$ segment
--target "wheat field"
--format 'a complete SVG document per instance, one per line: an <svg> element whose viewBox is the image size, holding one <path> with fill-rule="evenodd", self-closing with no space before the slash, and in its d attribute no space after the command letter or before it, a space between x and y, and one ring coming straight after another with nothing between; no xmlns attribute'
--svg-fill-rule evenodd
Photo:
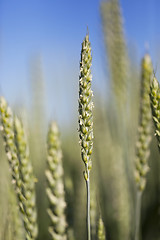
<svg viewBox="0 0 160 240"><path fill-rule="evenodd" d="M83 39L78 39L81 50L79 62L79 78L75 79L79 85L77 96L77 115L69 130L62 128L54 115L52 119L47 119L45 115L46 110L44 89L45 81L42 75L42 67L38 59L34 68L32 87L31 109L20 110L3 96L0 97L0 128L1 132L0 139L0 240L119 240L160 240L160 157L159 153L160 143L160 87L150 54L146 51L138 67L134 65L134 60L130 57L126 39L121 6L119 0L110 0L101 2L100 7L101 24L105 49L106 66L108 70L106 96L101 96L92 85L94 81L93 70L94 49L90 37L90 29L86 28L86 34Z"/></svg>

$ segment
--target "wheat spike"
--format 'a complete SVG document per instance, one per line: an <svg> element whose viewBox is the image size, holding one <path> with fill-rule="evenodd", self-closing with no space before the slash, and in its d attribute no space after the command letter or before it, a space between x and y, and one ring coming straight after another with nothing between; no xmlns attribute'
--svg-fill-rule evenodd
<svg viewBox="0 0 160 240"><path fill-rule="evenodd" d="M123 30L123 22L122 17L119 0L109 0L111 1L102 2L101 7L101 11L104 34L105 42L106 47L110 73L111 80L111 84L116 102L116 105L120 107L121 111L126 105L127 95L127 90L128 84L127 80L128 74L128 59L126 45L125 38Z"/></svg>
<svg viewBox="0 0 160 240"><path fill-rule="evenodd" d="M61 146L59 138L59 131L56 123L53 121L50 125L48 133L47 144L47 154L48 152L47 163L48 167L46 171L46 176L48 185L46 189L46 191L49 201L50 205L48 209L47 210L49 216L52 224L49 228L49 231L51 235L53 240L65 240L67 239L66 232L67 222L66 224L65 210L66 206L63 179L62 155Z"/></svg>
<svg viewBox="0 0 160 240"><path fill-rule="evenodd" d="M85 178L87 190L87 226L88 240L90 240L91 236L90 229L90 172L92 165L91 157L93 146L93 117L92 115L93 103L92 99L93 93L91 89L92 76L91 73L91 63L92 59L91 52L91 48L89 39L89 35L87 34L82 44L81 57L80 66L79 87L79 136L80 140L81 152L82 159L85 164L84 178Z"/></svg>
<svg viewBox="0 0 160 240"><path fill-rule="evenodd" d="M148 163L148 158L150 153L149 146L151 139L151 118L150 101L149 96L150 88L150 84L152 72L153 71L150 57L147 53L143 58L142 62L142 66L141 87L141 101L140 114L140 118L138 130L138 140L136 145L136 149L135 174L135 178L138 190L143 191L145 187L146 183L146 175L149 170Z"/></svg>
<svg viewBox="0 0 160 240"><path fill-rule="evenodd" d="M26 240L35 240L37 236L38 232L36 224L35 198L33 189L34 184L34 180L32 176L32 169L29 163L27 146L22 126L17 118L14 119L11 109L8 107L7 103L2 96L0 99L0 112L1 128L3 135L5 147L9 163L12 176L12 181L15 187L19 207L23 221L26 232Z"/></svg>
<svg viewBox="0 0 160 240"><path fill-rule="evenodd" d="M159 151L160 149L160 87L158 82L155 76L154 76L151 83L150 92L151 107L152 111L152 116L155 127L155 137L156 135Z"/></svg>
<svg viewBox="0 0 160 240"><path fill-rule="evenodd" d="M104 224L102 219L100 215L98 223L98 240L105 240L106 239L105 232Z"/></svg>
<svg viewBox="0 0 160 240"><path fill-rule="evenodd" d="M15 139L15 143L17 148L17 155L19 162L19 170L22 183L21 187L21 191L23 195L23 202L24 212L25 216L24 221L25 228L28 234L28 239L36 239L38 233L37 220L36 202L35 189L35 177L34 177L32 165L29 158L29 150L26 136L22 123L15 115L14 120Z"/></svg>
<svg viewBox="0 0 160 240"><path fill-rule="evenodd" d="M148 158L150 153L149 144L150 146L151 136L151 116L150 101L149 97L150 87L150 83L153 69L152 68L152 63L149 55L147 53L142 60L142 64L141 87L141 98L140 115L138 131L138 140L136 146L136 150L135 171L135 177L137 188L137 193L135 219L135 240L138 240L139 238L141 211L141 196L146 184L146 175L149 170L148 162Z"/></svg>

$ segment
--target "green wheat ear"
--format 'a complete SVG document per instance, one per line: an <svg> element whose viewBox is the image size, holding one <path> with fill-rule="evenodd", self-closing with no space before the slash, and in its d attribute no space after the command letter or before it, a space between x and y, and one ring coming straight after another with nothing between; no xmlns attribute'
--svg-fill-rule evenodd
<svg viewBox="0 0 160 240"><path fill-rule="evenodd" d="M160 151L160 87L158 82L155 76L154 76L151 83L150 91L150 95L151 105L153 121L155 126L155 134L157 139L159 151Z"/></svg>
<svg viewBox="0 0 160 240"><path fill-rule="evenodd" d="M1 128L3 135L5 147L9 163L12 176L12 181L14 184L19 206L21 212L24 225L26 232L26 240L35 240L38 232L36 222L35 200L34 185L34 180L32 176L32 168L29 162L28 155L28 150L23 128L17 117L14 121L13 115L11 110L8 106L4 98L2 96L0 99L0 112Z"/></svg>
<svg viewBox="0 0 160 240"><path fill-rule="evenodd" d="M48 185L46 191L49 200L50 206L47 211L49 216L51 220L52 225L49 227L49 231L51 235L53 240L65 240L67 239L66 232L67 222L66 224L65 210L66 206L65 197L63 178L62 156L61 146L59 138L59 131L56 123L52 122L50 125L48 133L47 144L47 155L48 153L47 161L48 167L46 171L46 176Z"/></svg>
<svg viewBox="0 0 160 240"><path fill-rule="evenodd" d="M19 173L19 164L17 156L17 152L16 147L14 143L14 128L13 115L11 110L8 106L6 101L2 96L0 99L0 119L1 129L3 137L5 149L10 167L10 169L12 176L12 182L14 185L17 196L19 198L20 204L20 208L23 212L23 208L21 202L21 181Z"/></svg>
<svg viewBox="0 0 160 240"><path fill-rule="evenodd" d="M85 169L84 176L86 182L87 190L87 226L88 240L90 240L90 172L92 165L91 157L93 146L93 118L92 114L93 104L92 99L93 93L91 89L92 76L91 73L91 63L92 59L91 52L91 48L89 39L89 35L87 34L82 44L81 57L80 66L79 87L79 134L81 150L81 156L83 161L85 165Z"/></svg>
<svg viewBox="0 0 160 240"><path fill-rule="evenodd" d="M105 232L104 224L102 219L100 215L98 223L98 240L105 240L106 239Z"/></svg>
<svg viewBox="0 0 160 240"><path fill-rule="evenodd" d="M150 88L150 83L153 69L152 68L152 63L149 55L147 54L143 58L142 62L142 66L141 87L141 99L140 118L138 132L138 139L136 147L136 151L135 172L135 177L137 188L137 200L136 204L135 223L135 240L139 239L140 218L141 206L141 196L146 184L146 175L149 170L148 162L148 158L150 153L149 147L151 139L151 117L150 100L149 96Z"/></svg>
<svg viewBox="0 0 160 240"><path fill-rule="evenodd" d="M117 106L119 106L122 110L126 106L128 81L127 83L128 77L128 60L126 44L123 28L123 20L121 11L120 6L120 1L118 0L112 0L108 1L102 1L101 4L101 11L103 27L105 44L106 45L109 67L112 87Z"/></svg>
<svg viewBox="0 0 160 240"><path fill-rule="evenodd" d="M153 70L151 61L150 57L147 53L143 58L142 63L142 67L141 88L141 102L140 115L140 119L138 131L138 139L136 149L136 156L135 169L136 167L135 174L135 178L138 190L143 191L145 187L146 183L146 175L149 170L148 163L147 161L150 153L149 146L151 139L151 116L150 101L149 97L150 87L150 83Z"/></svg>
<svg viewBox="0 0 160 240"><path fill-rule="evenodd" d="M89 35L86 35L86 36L82 44L81 57L80 68L79 89L79 136L80 140L81 152L82 160L84 161L86 169L85 176L86 180L88 178L88 174L91 168L92 164L91 157L93 146L93 118L92 114L93 104L92 99L93 93L91 89L91 80L92 82L91 69L90 71L92 57L91 56L91 49L89 39Z"/></svg>
<svg viewBox="0 0 160 240"><path fill-rule="evenodd" d="M24 212L23 203L23 196L21 192L21 187L22 183L20 178L19 169L19 163L17 155L17 150L15 145L14 136L14 126L13 115L11 110L8 106L7 102L6 101L2 96L0 99L0 125L4 142L5 149L7 156L10 168L11 176L12 176L12 180L18 201L18 203L19 209L23 217Z"/></svg>
<svg viewBox="0 0 160 240"><path fill-rule="evenodd" d="M25 217L24 220L24 225L26 230L28 234L28 238L26 239L36 239L37 235L38 235L37 218L36 204L35 187L35 177L34 177L32 165L29 158L29 150L28 146L27 139L23 126L20 120L16 117L14 119L15 138L15 142L17 149L17 155L19 162L19 170L22 183L21 190L22 193L24 198L23 199L23 205Z"/></svg>

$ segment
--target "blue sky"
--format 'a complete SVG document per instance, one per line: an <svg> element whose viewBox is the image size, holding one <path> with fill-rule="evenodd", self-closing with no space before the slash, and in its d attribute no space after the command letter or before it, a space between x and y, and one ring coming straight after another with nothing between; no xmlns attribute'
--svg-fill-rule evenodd
<svg viewBox="0 0 160 240"><path fill-rule="evenodd" d="M30 90L29 84L31 77L30 68L31 62L39 53L42 57L43 69L46 85L48 112L49 118L53 117L60 121L65 118L69 123L71 115L77 117L78 80L79 70L79 61L80 57L81 43L86 33L87 25L89 30L93 54L93 87L101 93L105 88L104 57L103 59L104 51L100 13L100 0L82 0L80 1L74 0L0 0L0 94L3 94L9 102L28 102ZM160 28L158 23L160 22L160 0L136 0L132 1L126 0L121 0L121 5L123 12L125 31L127 42L130 47L135 46L137 57L139 62L146 50L145 46L149 46L149 51L153 59L154 66L159 67L158 59L160 54L159 40L160 42Z"/></svg>

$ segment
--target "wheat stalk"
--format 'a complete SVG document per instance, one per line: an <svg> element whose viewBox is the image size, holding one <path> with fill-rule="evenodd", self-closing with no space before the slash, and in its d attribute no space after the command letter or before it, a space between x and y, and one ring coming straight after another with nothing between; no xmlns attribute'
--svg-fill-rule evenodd
<svg viewBox="0 0 160 240"><path fill-rule="evenodd" d="M138 132L138 140L136 146L136 151L135 172L135 177L137 188L137 196L136 211L135 236L135 240L139 239L140 218L141 204L141 196L146 184L146 175L149 170L148 162L148 158L150 153L149 147L151 139L151 118L150 101L149 97L150 87L150 82L153 69L152 70L152 65L150 57L147 53L143 58L142 62L142 66L141 87L141 99L140 116Z"/></svg>
<svg viewBox="0 0 160 240"><path fill-rule="evenodd" d="M90 227L90 172L92 165L91 157L93 146L93 118L92 114L93 104L92 99L93 93L91 89L91 83L92 79L91 72L90 67L91 69L91 62L92 60L90 43L89 39L89 35L87 34L82 44L81 56L80 67L79 88L79 134L81 150L81 156L83 161L85 165L84 177L86 182L87 192L87 226L88 240L90 240L91 236Z"/></svg>
<svg viewBox="0 0 160 240"><path fill-rule="evenodd" d="M94 240L96 236L97 219L97 207L96 194L95 189L91 189L91 196L90 209L91 225L91 234L92 240Z"/></svg>
<svg viewBox="0 0 160 240"><path fill-rule="evenodd" d="M66 224L65 210L66 204L64 194L65 196L64 190L63 177L62 156L61 146L59 138L59 131L56 123L52 122L50 125L48 133L47 144L47 154L48 152L47 163L48 167L46 171L46 176L48 185L46 189L46 192L49 200L50 206L47 210L49 216L51 220L52 224L49 228L49 231L51 235L53 240L65 240L67 239L66 232L67 222Z"/></svg>

